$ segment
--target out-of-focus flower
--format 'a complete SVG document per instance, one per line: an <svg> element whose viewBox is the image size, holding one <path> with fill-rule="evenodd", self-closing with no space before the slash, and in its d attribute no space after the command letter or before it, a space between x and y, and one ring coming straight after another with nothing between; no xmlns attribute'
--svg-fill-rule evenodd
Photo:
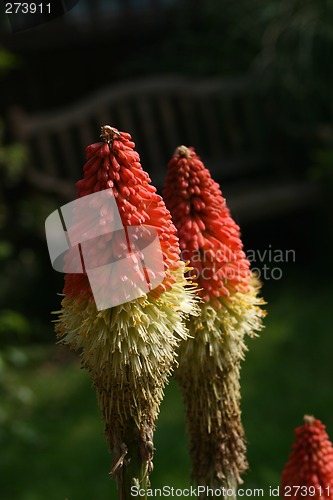
<svg viewBox="0 0 333 500"><path fill-rule="evenodd" d="M176 372L185 402L192 460L192 477L197 483L212 486L227 486L235 489L247 467L246 452L240 406L240 364L246 350L244 339L246 334L252 337L262 328L262 319L266 313L259 307L265 302L258 296L260 284L250 270L250 265L243 250L239 228L233 220L219 187L192 148L179 146L170 162L163 195L178 231L182 258L190 263L190 276L198 282L202 300L200 316L189 320L189 331L193 338L181 344L179 358L179 367Z"/></svg>
<svg viewBox="0 0 333 500"><path fill-rule="evenodd" d="M292 447L292 451L282 473L281 498L312 498L316 500L325 500L333 498L333 446L321 421L311 416L305 416L303 425L295 428L295 442Z"/></svg>
<svg viewBox="0 0 333 500"><path fill-rule="evenodd" d="M185 317L196 310L193 285L183 276L187 269L181 260L176 230L163 201L151 184L148 174L144 172L130 135L105 125L102 129L103 141L87 147L87 162L84 166L84 178L77 183L78 196L81 197L107 189L112 189L123 226L139 226L150 227L157 231L162 251L165 272L163 282L149 293L130 301L101 311L97 310L90 285L86 274L69 274L65 276L64 296L56 325L56 330L61 342L81 351L82 366L89 370L95 387L106 428L106 435L111 449L114 453L114 472L123 488L123 475L127 464L133 475L133 481L138 480L143 488L152 461L154 423L158 413L164 387L173 368L179 343L187 338L188 332L184 322ZM90 246L90 258L98 260L106 253L117 253L119 235L115 232L102 239L96 246ZM115 216L105 206L100 206L101 220L85 220L82 228L94 223L104 225L106 218ZM126 278L126 272L121 276L114 276L119 283ZM139 474L136 462L141 468Z"/></svg>

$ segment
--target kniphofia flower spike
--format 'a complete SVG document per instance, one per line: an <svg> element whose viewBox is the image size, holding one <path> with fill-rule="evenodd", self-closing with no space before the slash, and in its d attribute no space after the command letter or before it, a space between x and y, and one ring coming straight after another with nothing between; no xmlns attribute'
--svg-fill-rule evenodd
<svg viewBox="0 0 333 500"><path fill-rule="evenodd" d="M327 500L333 498L333 447L324 426L321 421L311 416L305 416L303 425L295 428L295 442L292 447L292 451L282 473L281 498L311 498L317 500Z"/></svg>
<svg viewBox="0 0 333 500"><path fill-rule="evenodd" d="M61 342L81 351L82 365L90 372L97 394L105 425L105 431L113 456L113 472L120 486L121 498L129 498L130 486L137 482L144 488L152 465L154 425L163 395L163 389L173 368L179 343L187 338L188 332L184 322L185 317L196 310L193 286L184 276L186 268L180 257L179 245L174 225L162 199L151 184L148 174L144 172L130 135L105 125L102 129L102 141L87 147L87 162L84 166L84 178L77 183L78 196L82 197L108 189L112 189L123 226L130 227L143 225L157 231L163 256L164 274L163 282L146 294L122 304L102 310L97 309L86 273L65 275L64 297L56 329ZM89 247L89 258L98 265L105 255L116 255L121 246L118 232L106 236L97 243ZM100 220L89 220L89 213L84 221L84 227L100 224L115 216L104 205L100 207ZM113 277L118 284L127 279L125 274Z"/></svg>
<svg viewBox="0 0 333 500"><path fill-rule="evenodd" d="M181 344L179 359L179 367L176 372L185 403L192 461L192 476L196 483L202 485L231 487L235 490L247 465L244 433L241 421L240 398L240 365L246 350L244 339L245 335L252 337L262 328L262 319L265 313L260 307L264 302L258 296L260 285L257 279L250 271L250 265L243 250L239 228L232 218L219 187L192 148L179 146L170 161L163 196L178 231L182 258L190 263L190 274L199 283L199 294L202 300L200 316L189 320L189 330L192 338Z"/></svg>

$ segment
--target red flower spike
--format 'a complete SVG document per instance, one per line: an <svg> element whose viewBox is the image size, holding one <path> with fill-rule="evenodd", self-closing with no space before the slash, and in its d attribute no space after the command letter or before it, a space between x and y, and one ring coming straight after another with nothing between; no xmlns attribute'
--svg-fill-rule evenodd
<svg viewBox="0 0 333 500"><path fill-rule="evenodd" d="M113 458L111 476L117 480L120 498L130 498L132 484L139 484L142 491L148 488L153 456L153 434L165 386L175 366L179 345L190 336L186 323L189 315L198 315L194 285L185 278L186 266L181 260L176 229L162 199L150 183L149 176L141 168L139 155L135 151L130 135L104 125L102 133L103 142L88 146L83 179L77 183L78 196L82 198L98 191L98 196L91 196L69 206L70 210L63 212L70 242L81 242L81 257L88 274L97 268L99 292L107 299L121 288L123 282L127 281L124 295L112 302L108 308L98 308L94 301L88 278L85 274L66 274L64 295L56 324L56 332L62 343L80 352L82 366L89 371L97 393L98 401L105 424L105 433ZM148 255L147 266L133 265L146 256L145 250L158 233L163 257L164 269L161 260L159 248ZM148 291L126 301L131 295L125 295L127 290L145 279L148 287L143 288ZM64 269L77 269L77 247L73 251L66 252ZM133 248L137 254L126 258ZM151 289L157 281L160 286Z"/></svg>
<svg viewBox="0 0 333 500"><path fill-rule="evenodd" d="M175 228L171 220L171 216L162 199L156 192L156 188L151 185L149 176L141 167L139 154L133 149L135 145L131 140L130 134L118 130L109 126L103 126L101 135L103 142L92 144L86 148L87 161L83 168L84 172L84 178L76 183L78 196L82 197L100 191L112 188L123 225L130 226L145 224L154 228L158 233L164 260L165 270L165 280L151 293L155 296L170 288L175 278L168 272L179 267L180 255L178 240ZM93 301L89 280L85 274L67 274L65 278L64 294L73 297L78 297L79 294L90 295Z"/></svg>
<svg viewBox="0 0 333 500"><path fill-rule="evenodd" d="M239 228L232 218L219 186L211 177L210 173L192 148L181 146L176 149L174 156L170 161L163 194L166 205L172 214L174 223L177 228L183 260L189 261L192 268L191 276L196 278L201 289L199 293L206 303L214 297L229 296L230 292L248 291L251 277L250 265L243 250Z"/></svg>
<svg viewBox="0 0 333 500"><path fill-rule="evenodd" d="M254 337L262 328L262 319L266 313L259 307L265 302L258 296L260 285L255 273L251 274L250 265L243 250L239 228L232 218L219 187L192 148L179 146L170 162L164 192L164 198L178 231L182 261L190 261L192 279L196 276L201 292L200 317L189 319L188 326L191 338L181 344L179 351L179 365L175 373L184 398L192 464L192 479L198 485L205 485L211 488L231 488L235 490L242 481L241 476L247 468L245 437L241 420L240 399L240 365L246 352L245 336Z"/></svg>
<svg viewBox="0 0 333 500"><path fill-rule="evenodd" d="M286 499L292 497L294 498L305 499L325 500L333 498L333 447L330 441L324 426L321 421L311 416L305 416L303 425L295 429L296 440L292 448L289 460L284 469L282 475L282 486L281 497Z"/></svg>

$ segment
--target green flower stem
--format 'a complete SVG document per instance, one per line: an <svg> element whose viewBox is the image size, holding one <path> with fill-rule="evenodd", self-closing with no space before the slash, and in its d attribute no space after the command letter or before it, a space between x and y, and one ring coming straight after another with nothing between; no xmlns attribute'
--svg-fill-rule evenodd
<svg viewBox="0 0 333 500"><path fill-rule="evenodd" d="M149 474L152 468L153 444L151 440L152 436L152 432L142 435L133 421L133 426L128 426L126 430L123 434L123 442L121 446L121 450L118 454L120 457L113 468L111 475L115 475L119 493L119 500L132 500L131 488L135 487L145 491L144 496L140 495L140 498L147 500L147 489L149 485Z"/></svg>

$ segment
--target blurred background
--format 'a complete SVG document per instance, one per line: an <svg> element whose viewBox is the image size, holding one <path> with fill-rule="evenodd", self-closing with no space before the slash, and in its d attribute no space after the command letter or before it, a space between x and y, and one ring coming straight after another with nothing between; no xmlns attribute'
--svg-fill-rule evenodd
<svg viewBox="0 0 333 500"><path fill-rule="evenodd" d="M168 160L179 144L194 146L217 180L242 231L245 250L264 283L263 294L268 303L266 327L258 339L248 341L249 351L242 370L242 405L250 468L243 481L246 488L263 488L268 499L268 486L277 486L293 440L293 430L307 413L322 419L333 439L332 348L332 259L331 255L333 164L333 5L327 0L205 0L151 0L103 1L81 0L66 15L31 29L13 33L3 8L0 19L0 73L1 85L0 120L0 493L1 500L75 500L116 498L115 486L108 478L111 461L103 435L103 428L89 376L80 367L79 356L56 344L51 312L59 309L64 276L51 269L44 233L45 218L58 207L75 197L74 182L81 177L85 146L98 140L101 125L106 123L131 133L153 183L161 190ZM174 381L167 387L156 432L155 469L151 478L153 486L188 487L190 468L181 397Z"/></svg>

